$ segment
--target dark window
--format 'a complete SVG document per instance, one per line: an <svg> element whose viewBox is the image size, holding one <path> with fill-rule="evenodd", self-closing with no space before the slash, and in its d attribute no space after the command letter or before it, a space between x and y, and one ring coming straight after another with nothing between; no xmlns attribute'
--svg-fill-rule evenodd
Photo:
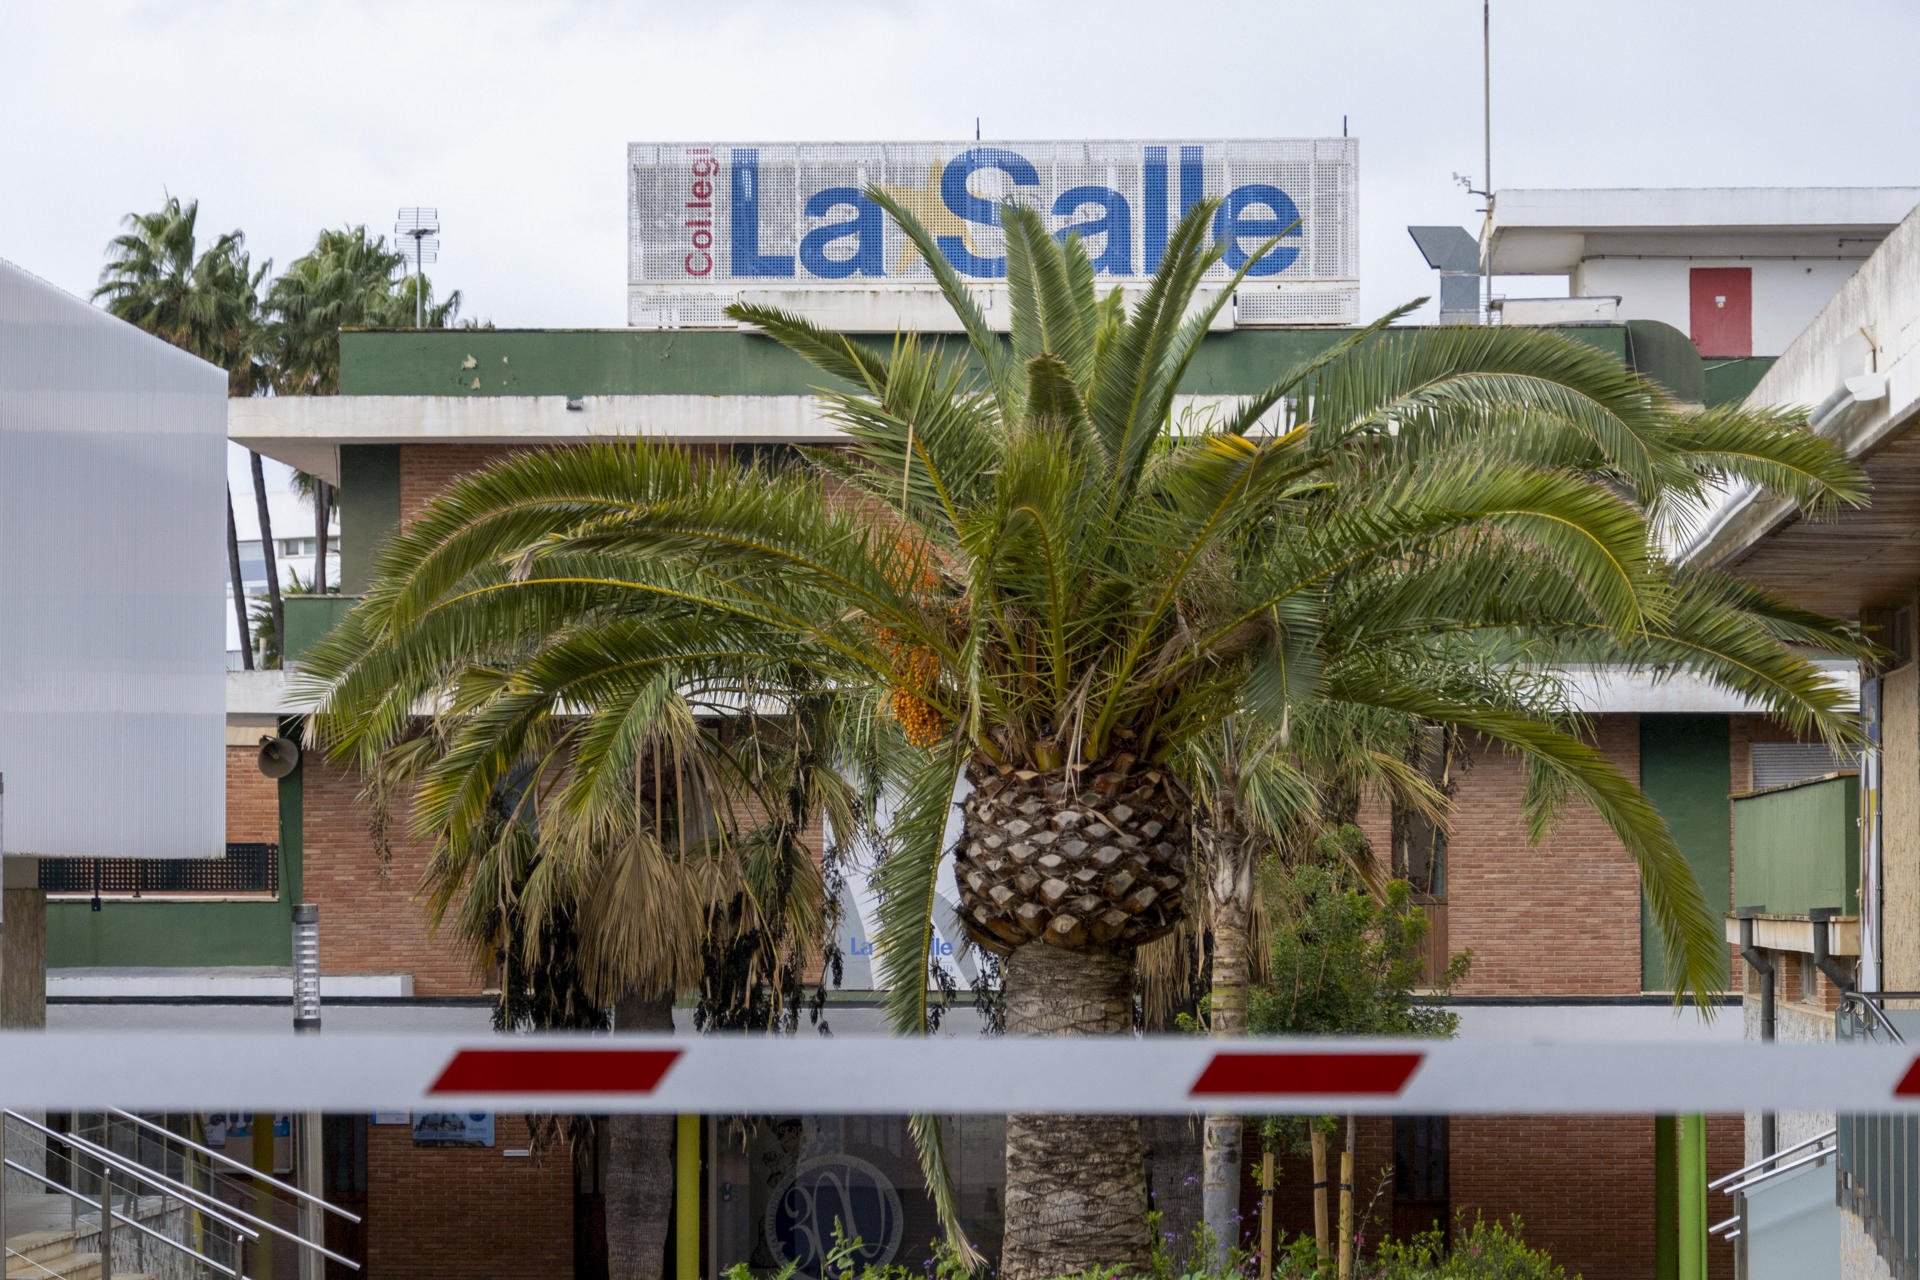
<svg viewBox="0 0 1920 1280"><path fill-rule="evenodd" d="M1448 1155L1448 1118L1444 1116L1395 1117L1394 1124L1394 1193L1397 1200L1441 1203L1449 1198Z"/></svg>
<svg viewBox="0 0 1920 1280"><path fill-rule="evenodd" d="M1447 834L1444 827L1414 805L1395 803L1392 814L1393 874L1409 883L1415 894L1426 900L1445 901L1446 889ZM1435 726L1424 733L1413 762L1442 796L1451 795L1453 772L1457 765L1456 735Z"/></svg>

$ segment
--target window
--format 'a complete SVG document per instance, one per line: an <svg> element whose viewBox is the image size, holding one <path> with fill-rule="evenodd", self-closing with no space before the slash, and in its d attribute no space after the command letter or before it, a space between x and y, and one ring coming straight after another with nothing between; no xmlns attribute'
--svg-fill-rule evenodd
<svg viewBox="0 0 1920 1280"><path fill-rule="evenodd" d="M1394 876L1407 880L1417 896L1437 901L1444 901L1448 837L1444 824L1437 822L1414 806L1395 804L1392 816L1392 867ZM1425 732L1416 750L1416 764L1441 794L1451 796L1458 736L1434 726Z"/></svg>

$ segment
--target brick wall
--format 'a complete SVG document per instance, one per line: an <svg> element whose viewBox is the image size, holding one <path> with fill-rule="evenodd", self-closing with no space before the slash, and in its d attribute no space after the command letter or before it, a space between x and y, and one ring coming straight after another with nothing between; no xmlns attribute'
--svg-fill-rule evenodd
<svg viewBox="0 0 1920 1280"><path fill-rule="evenodd" d="M238 746L230 745L226 748L226 839L230 842L255 843L279 843L278 782L261 774L256 765L257 747L250 745Z"/></svg>
<svg viewBox="0 0 1920 1280"><path fill-rule="evenodd" d="M503 1150L528 1146L528 1131L523 1117L498 1114L493 1148L416 1149L408 1125L373 1125L368 1129L367 1274L389 1280L396 1278L491 1277L500 1280L546 1280L573 1275L573 1178L571 1162L563 1150L537 1161L503 1156Z"/></svg>
<svg viewBox="0 0 1920 1280"><path fill-rule="evenodd" d="M440 444L425 445L403 444L399 452L399 518L403 528L411 522L427 504L455 479L524 450L502 445Z"/></svg>
<svg viewBox="0 0 1920 1280"><path fill-rule="evenodd" d="M1637 867L1597 813L1583 804L1568 802L1554 830L1537 845L1530 839L1522 807L1526 768L1519 760L1493 747L1475 749L1455 792L1447 866L1449 945L1455 952L1469 947L1476 953L1472 970L1456 991L1465 995L1633 994L1640 992L1640 893ZM1607 716L1597 721L1597 745L1628 778L1638 778L1638 721L1636 716Z"/></svg>
<svg viewBox="0 0 1920 1280"><path fill-rule="evenodd" d="M320 906L322 967L326 973L413 973L416 995L476 994L484 983L446 937L429 937L424 908L417 892L428 861L429 845L409 835L406 807L397 807L386 828L391 860L383 867L370 826L370 809L360 797L360 780L312 753L305 757L303 847L305 896Z"/></svg>
<svg viewBox="0 0 1920 1280"><path fill-rule="evenodd" d="M1548 1250L1559 1264L1589 1280L1640 1280L1654 1273L1653 1119L1642 1116L1535 1116L1527 1117L1455 1117L1452 1123L1452 1197L1455 1210L1480 1211L1489 1218L1520 1214L1528 1243ZM1708 1180L1742 1165L1742 1117L1715 1116L1708 1119ZM1732 1277L1732 1250L1728 1244L1710 1241L1709 1275Z"/></svg>

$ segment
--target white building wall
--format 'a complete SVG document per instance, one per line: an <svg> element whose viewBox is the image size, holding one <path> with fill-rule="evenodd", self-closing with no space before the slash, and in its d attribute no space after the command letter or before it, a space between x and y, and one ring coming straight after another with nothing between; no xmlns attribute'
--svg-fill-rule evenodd
<svg viewBox="0 0 1920 1280"><path fill-rule="evenodd" d="M1575 296L1617 296L1621 299L1619 318L1663 321L1688 334L1691 320L1690 270L1702 267L1749 267L1753 273L1753 355L1778 356L1788 348L1865 259L1816 259L1595 257L1581 261L1572 279Z"/></svg>

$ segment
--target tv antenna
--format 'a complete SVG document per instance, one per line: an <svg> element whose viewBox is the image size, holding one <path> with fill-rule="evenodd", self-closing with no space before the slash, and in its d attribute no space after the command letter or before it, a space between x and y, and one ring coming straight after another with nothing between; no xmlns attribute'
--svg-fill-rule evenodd
<svg viewBox="0 0 1920 1280"><path fill-rule="evenodd" d="M412 253L416 287L416 328L424 328L424 264L437 261L440 228L437 207L408 207L399 209L394 231L397 239L404 237L413 240Z"/></svg>

